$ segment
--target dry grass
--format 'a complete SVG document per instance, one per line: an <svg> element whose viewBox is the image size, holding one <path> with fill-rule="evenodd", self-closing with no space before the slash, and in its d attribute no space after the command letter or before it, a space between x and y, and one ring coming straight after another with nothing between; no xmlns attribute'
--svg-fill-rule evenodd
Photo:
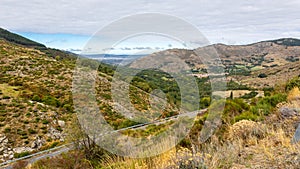
<svg viewBox="0 0 300 169"><path fill-rule="evenodd" d="M2 95L13 97L15 98L18 97L18 96L20 92L18 91L19 87L13 86L11 86L6 83L2 84L0 84L0 91L4 94Z"/></svg>
<svg viewBox="0 0 300 169"><path fill-rule="evenodd" d="M186 148L175 148L165 153L152 158L144 159L118 158L108 158L103 164L106 168L113 169L111 168L150 169L161 169L165 168L167 169L180 168L184 169L195 168L262 168L300 168L300 158L299 145L291 143L292 134L295 130L293 126L294 120L292 119L288 119L281 124L275 127L271 124L266 124L243 120L229 127L228 132L225 133L227 139L223 141L219 141L215 136L208 142L202 145L196 153Z"/></svg>
<svg viewBox="0 0 300 169"><path fill-rule="evenodd" d="M300 91L298 87L296 87L292 89L289 93L287 99L289 102L292 102L300 100Z"/></svg>

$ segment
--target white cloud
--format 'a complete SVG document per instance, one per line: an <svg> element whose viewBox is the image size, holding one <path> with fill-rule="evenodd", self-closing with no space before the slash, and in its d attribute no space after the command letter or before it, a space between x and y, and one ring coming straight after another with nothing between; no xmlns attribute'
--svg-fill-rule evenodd
<svg viewBox="0 0 300 169"><path fill-rule="evenodd" d="M208 38L212 42L244 43L267 39L273 39L278 37L287 36L299 37L300 13L300 2L297 0L292 0L284 2L277 0L264 0L260 1L254 0L245 1L231 0L224 1L220 0L211 1L207 0L201 0L197 1L191 0L184 1L170 0L161 1L155 0L151 1L143 0L133 0L129 1L117 0L75 0L71 1L67 0L48 1L42 0L29 0L25 1L13 0L0 0L0 26L14 31L25 32L56 33L82 34L91 35L102 27L121 17L141 12L159 12L173 15L184 19L198 27Z"/></svg>

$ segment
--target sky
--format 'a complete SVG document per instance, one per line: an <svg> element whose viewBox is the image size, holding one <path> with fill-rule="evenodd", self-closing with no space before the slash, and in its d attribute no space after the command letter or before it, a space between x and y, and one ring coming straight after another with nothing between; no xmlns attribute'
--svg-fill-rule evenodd
<svg viewBox="0 0 300 169"><path fill-rule="evenodd" d="M86 44L94 34L106 26L118 20L123 17L142 13L151 12L171 15L180 18L193 25L207 38L210 43L221 43L234 45L251 43L259 41L287 37L300 38L300 0L294 0L285 1L279 0L249 0L245 1L235 0L188 0L184 1L172 0L166 0L162 1L154 0L130 0L126 1L122 0L58 0L54 1L44 0L28 0L24 1L16 0L0 0L0 27L4 28L24 36L42 43L49 47L78 52L83 49ZM165 41L165 44L158 47L152 44L151 48L160 48L183 47L177 46L171 41ZM128 48L132 49L138 47L133 45L126 47L124 44L117 48L125 53ZM142 46L146 48L150 46Z"/></svg>

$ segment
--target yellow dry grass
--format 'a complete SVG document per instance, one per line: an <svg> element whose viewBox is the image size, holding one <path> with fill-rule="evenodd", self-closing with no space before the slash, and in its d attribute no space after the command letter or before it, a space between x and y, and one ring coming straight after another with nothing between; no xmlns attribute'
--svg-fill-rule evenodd
<svg viewBox="0 0 300 169"><path fill-rule="evenodd" d="M11 86L5 83L4 84L0 84L0 91L4 94L2 95L13 97L17 97L19 94L18 88L20 87Z"/></svg>
<svg viewBox="0 0 300 169"><path fill-rule="evenodd" d="M291 102L295 100L300 100L300 91L298 87L294 87L289 93L287 98L289 102L290 101Z"/></svg>

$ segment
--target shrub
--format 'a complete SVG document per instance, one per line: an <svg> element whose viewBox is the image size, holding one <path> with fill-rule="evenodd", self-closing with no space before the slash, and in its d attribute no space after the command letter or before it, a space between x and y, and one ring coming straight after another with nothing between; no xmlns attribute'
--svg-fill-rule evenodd
<svg viewBox="0 0 300 169"><path fill-rule="evenodd" d="M268 76L264 73L262 73L257 76L260 78L266 78Z"/></svg>
<svg viewBox="0 0 300 169"><path fill-rule="evenodd" d="M287 99L289 101L296 100L300 98L300 91L298 87L294 87L289 93Z"/></svg>
<svg viewBox="0 0 300 169"><path fill-rule="evenodd" d="M3 99L10 99L12 97L8 96L3 96Z"/></svg>
<svg viewBox="0 0 300 169"><path fill-rule="evenodd" d="M19 158L24 157L30 155L30 152L26 151L25 152L17 153L14 154L14 158Z"/></svg>
<svg viewBox="0 0 300 169"><path fill-rule="evenodd" d="M255 122L247 120L241 120L230 127L228 133L228 139L231 140L238 140L240 139L247 142L247 141L250 136L254 136L258 138L261 138L265 136L266 132L265 126L257 122Z"/></svg>
<svg viewBox="0 0 300 169"><path fill-rule="evenodd" d="M205 108L209 106L211 102L211 98L209 97L204 97L200 99L200 106L201 108Z"/></svg>
<svg viewBox="0 0 300 169"><path fill-rule="evenodd" d="M274 94L276 95L266 97L259 100L256 104L256 105L251 107L250 110L254 115L269 115L271 113L278 103L286 101L287 97L285 94Z"/></svg>
<svg viewBox="0 0 300 169"><path fill-rule="evenodd" d="M259 92L252 91L249 93L247 93L240 98L246 99L250 99L255 97L258 93Z"/></svg>
<svg viewBox="0 0 300 169"><path fill-rule="evenodd" d="M45 119L43 120L42 121L43 124L48 124L49 122L49 121Z"/></svg>
<svg viewBox="0 0 300 169"><path fill-rule="evenodd" d="M242 113L241 114L234 117L234 122L237 122L243 120L248 120L257 121L261 118L257 115L254 115L253 113L249 111L246 111Z"/></svg>
<svg viewBox="0 0 300 169"><path fill-rule="evenodd" d="M53 142L49 147L50 149L55 147L60 143L56 141L57 142Z"/></svg>
<svg viewBox="0 0 300 169"><path fill-rule="evenodd" d="M69 104L65 104L63 107L66 111L72 111L73 107Z"/></svg>
<svg viewBox="0 0 300 169"><path fill-rule="evenodd" d="M82 168L86 169L93 168L90 164L88 160L86 160L84 155L82 152L78 152L69 152L65 154L64 153L58 156L51 158L44 159L40 160L33 164L32 168L34 169L45 168L68 168L79 168L77 169Z"/></svg>
<svg viewBox="0 0 300 169"><path fill-rule="evenodd" d="M6 133L9 133L11 130L12 129L8 127L4 129L5 134Z"/></svg>
<svg viewBox="0 0 300 169"><path fill-rule="evenodd" d="M285 91L290 91L291 90L295 87L296 87L300 88L300 77L298 77L291 79L286 85L285 89L287 90Z"/></svg>
<svg viewBox="0 0 300 169"><path fill-rule="evenodd" d="M42 102L48 105L58 107L60 106L60 104L59 100L54 97L50 96L45 96L44 98L43 96Z"/></svg>
<svg viewBox="0 0 300 169"><path fill-rule="evenodd" d="M38 95L34 95L32 98L33 101L41 101L41 99Z"/></svg>
<svg viewBox="0 0 300 169"><path fill-rule="evenodd" d="M29 127L28 132L31 134L36 134L37 132L37 131L30 128Z"/></svg>
<svg viewBox="0 0 300 169"><path fill-rule="evenodd" d="M19 161L13 164L12 168L15 169L22 169L26 168L27 164L28 166L28 161L23 160L25 161Z"/></svg>
<svg viewBox="0 0 300 169"><path fill-rule="evenodd" d="M241 99L234 99L232 100L227 100L225 105L222 117L223 122L226 123L231 123L235 116L236 116L249 109L249 105L246 103Z"/></svg>

